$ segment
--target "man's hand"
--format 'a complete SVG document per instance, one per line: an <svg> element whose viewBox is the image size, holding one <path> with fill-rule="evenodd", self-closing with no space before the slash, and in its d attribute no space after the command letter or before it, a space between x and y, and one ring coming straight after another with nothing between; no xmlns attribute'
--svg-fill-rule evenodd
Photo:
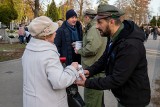
<svg viewBox="0 0 160 107"><path fill-rule="evenodd" d="M89 71L88 70L84 70L84 73L87 78L89 75Z"/></svg>
<svg viewBox="0 0 160 107"><path fill-rule="evenodd" d="M72 45L73 48L75 48L75 42L73 42Z"/></svg>
<svg viewBox="0 0 160 107"><path fill-rule="evenodd" d="M86 77L80 73L79 75L81 79L82 80L76 80L75 83L76 84L79 86L83 86L84 88L85 85Z"/></svg>
<svg viewBox="0 0 160 107"><path fill-rule="evenodd" d="M78 50L74 48L75 53L78 54Z"/></svg>

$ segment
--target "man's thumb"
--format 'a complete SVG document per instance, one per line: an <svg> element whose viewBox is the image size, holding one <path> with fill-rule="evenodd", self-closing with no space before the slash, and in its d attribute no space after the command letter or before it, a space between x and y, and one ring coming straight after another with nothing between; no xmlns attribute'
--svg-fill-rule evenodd
<svg viewBox="0 0 160 107"><path fill-rule="evenodd" d="M86 80L85 76L84 75L80 73L81 74L79 74L83 81Z"/></svg>

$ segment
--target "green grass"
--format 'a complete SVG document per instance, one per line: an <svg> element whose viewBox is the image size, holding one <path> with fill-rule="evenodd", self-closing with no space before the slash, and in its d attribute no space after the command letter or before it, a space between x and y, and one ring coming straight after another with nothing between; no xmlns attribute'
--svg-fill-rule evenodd
<svg viewBox="0 0 160 107"><path fill-rule="evenodd" d="M14 43L16 44L6 44L2 43L4 44L0 44L0 51L9 50L23 49L24 49L26 45L24 44Z"/></svg>

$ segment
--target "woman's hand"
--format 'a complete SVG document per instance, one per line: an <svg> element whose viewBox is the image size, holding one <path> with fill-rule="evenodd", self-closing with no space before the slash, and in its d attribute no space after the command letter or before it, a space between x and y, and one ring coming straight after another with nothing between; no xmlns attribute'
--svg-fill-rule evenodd
<svg viewBox="0 0 160 107"><path fill-rule="evenodd" d="M73 66L77 71L78 67L78 62L72 62L71 66Z"/></svg>

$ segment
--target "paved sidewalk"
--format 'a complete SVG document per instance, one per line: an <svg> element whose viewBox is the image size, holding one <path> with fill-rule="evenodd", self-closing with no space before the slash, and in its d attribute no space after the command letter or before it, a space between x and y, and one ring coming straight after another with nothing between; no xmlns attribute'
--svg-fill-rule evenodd
<svg viewBox="0 0 160 107"><path fill-rule="evenodd" d="M22 76L23 76L21 63L21 59L17 59L15 60L8 61L2 62L0 62L0 94L0 107L22 107L22 85L23 80ZM105 101L106 107L116 107L117 103L116 99L114 97L110 91L105 91ZM83 88L81 87L79 87L79 90L82 96L83 96Z"/></svg>
<svg viewBox="0 0 160 107"><path fill-rule="evenodd" d="M22 107L22 94L23 90L22 86L23 78L22 72L21 59L17 59L17 60L8 61L2 62L0 62L0 107Z"/></svg>

